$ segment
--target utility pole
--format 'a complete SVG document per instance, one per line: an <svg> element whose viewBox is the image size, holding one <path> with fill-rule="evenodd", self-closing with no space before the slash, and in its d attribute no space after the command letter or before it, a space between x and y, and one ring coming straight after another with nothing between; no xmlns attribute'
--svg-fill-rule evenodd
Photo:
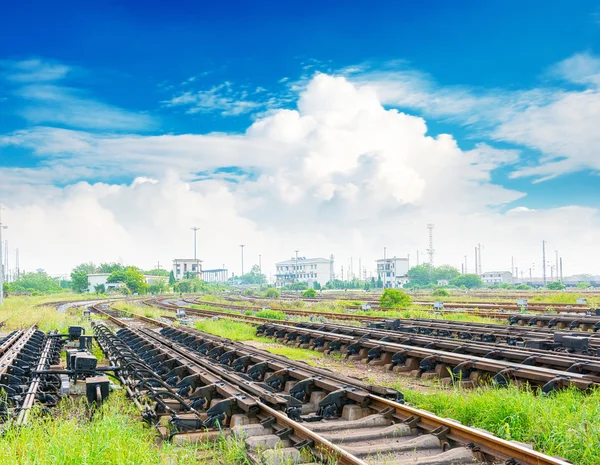
<svg viewBox="0 0 600 465"><path fill-rule="evenodd" d="M298 280L298 250L295 250L295 258L296 262L295 269L295 282L299 281Z"/></svg>
<svg viewBox="0 0 600 465"><path fill-rule="evenodd" d="M515 257L511 256L511 273L514 277L515 272L514 267L515 269L514 264L514 258Z"/></svg>
<svg viewBox="0 0 600 465"><path fill-rule="evenodd" d="M407 264L409 270L410 268L410 254L407 254Z"/></svg>
<svg viewBox="0 0 600 465"><path fill-rule="evenodd" d="M557 280L561 282L562 282L562 278L559 274L559 254L558 249L555 250L556 258L555 265Z"/></svg>
<svg viewBox="0 0 600 465"><path fill-rule="evenodd" d="M419 250L417 250L417 256L416 263L417 261L417 266L419 266Z"/></svg>
<svg viewBox="0 0 600 465"><path fill-rule="evenodd" d="M358 272L359 282L362 278L362 266L361 259L359 256L359 268Z"/></svg>
<svg viewBox="0 0 600 465"><path fill-rule="evenodd" d="M515 272L517 280L518 280L519 276L519 274L518 267L515 267Z"/></svg>
<svg viewBox="0 0 600 465"><path fill-rule="evenodd" d="M245 245L243 244L240 245L241 251L241 275L239 276L243 276L244 272L244 249Z"/></svg>
<svg viewBox="0 0 600 465"><path fill-rule="evenodd" d="M2 252L2 230L8 228L2 224L1 213L4 207L0 206L0 305L2 305L4 296L3 290L4 276L4 270Z"/></svg>
<svg viewBox="0 0 600 465"><path fill-rule="evenodd" d="M194 260L198 259L197 258L196 247L196 234L199 229L200 231L200 228L198 227L193 227L190 229L194 231Z"/></svg>
<svg viewBox="0 0 600 465"><path fill-rule="evenodd" d="M547 283L546 270L546 251L545 253L546 242L544 239L542 242L543 264L543 282L545 287Z"/></svg>
<svg viewBox="0 0 600 465"><path fill-rule="evenodd" d="M474 273L477 274L478 272L478 248L476 245L475 250L475 268Z"/></svg>
<svg viewBox="0 0 600 465"><path fill-rule="evenodd" d="M560 257L560 279L562 283L563 281L563 264L562 257Z"/></svg>
<svg viewBox="0 0 600 465"><path fill-rule="evenodd" d="M481 275L482 273L482 258L481 253L482 245L478 243L478 267L476 271L477 274Z"/></svg>

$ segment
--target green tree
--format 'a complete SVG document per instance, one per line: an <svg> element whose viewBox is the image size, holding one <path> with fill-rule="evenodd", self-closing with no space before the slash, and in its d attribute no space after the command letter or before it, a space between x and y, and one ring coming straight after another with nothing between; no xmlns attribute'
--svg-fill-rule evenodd
<svg viewBox="0 0 600 465"><path fill-rule="evenodd" d="M549 290L561 290L565 289L566 286L562 283L558 281L554 281L556 282L551 282L547 283L546 288Z"/></svg>
<svg viewBox="0 0 600 465"><path fill-rule="evenodd" d="M411 287L415 285L420 286L425 286L431 283L433 278L433 271L431 266L427 263L421 265L415 266L408 270L408 274L409 282Z"/></svg>
<svg viewBox="0 0 600 465"><path fill-rule="evenodd" d="M136 267L129 266L123 270L114 270L107 279L107 283L123 282L131 293L143 294L147 292L148 288L148 285L142 272Z"/></svg>
<svg viewBox="0 0 600 465"><path fill-rule="evenodd" d="M153 276L161 276L168 277L170 273L168 270L160 268L155 268L150 270L144 271L142 272L146 275Z"/></svg>
<svg viewBox="0 0 600 465"><path fill-rule="evenodd" d="M111 263L102 263L98 266L97 271L99 273L112 273L115 271L124 271L126 267L118 263L113 262Z"/></svg>
<svg viewBox="0 0 600 465"><path fill-rule="evenodd" d="M440 280L446 280L451 281L460 275L459 270L449 265L442 265L433 269L433 283L437 283L439 279Z"/></svg>
<svg viewBox="0 0 600 465"><path fill-rule="evenodd" d="M411 304L412 300L410 296L402 291L395 289L387 288L389 289L385 289L380 299L380 306L384 308L392 308L405 307Z"/></svg>
<svg viewBox="0 0 600 465"><path fill-rule="evenodd" d="M94 286L95 293L98 295L99 294L103 294L106 292L105 285L103 284L98 284Z"/></svg>
<svg viewBox="0 0 600 465"><path fill-rule="evenodd" d="M458 287L463 287L468 289L475 288L479 288L483 286L483 283L480 277L476 274L461 274L452 280L451 284Z"/></svg>
<svg viewBox="0 0 600 465"><path fill-rule="evenodd" d="M257 284L261 285L267 283L266 275L262 274L258 265L253 265L250 272L243 275L237 277L237 280L242 284L249 284L247 285Z"/></svg>
<svg viewBox="0 0 600 465"><path fill-rule="evenodd" d="M19 279L11 283L6 292L31 293L48 294L61 292L62 289L57 279L52 278L44 272L33 272L22 274Z"/></svg>
<svg viewBox="0 0 600 465"><path fill-rule="evenodd" d="M96 273L97 269L95 264L91 262L87 262L79 265L74 268L71 273L71 287L73 291L78 293L87 292L89 285L89 283L87 275L91 273Z"/></svg>
<svg viewBox="0 0 600 465"><path fill-rule="evenodd" d="M316 296L316 292L314 288L309 288L302 292L302 297L307 298L315 298Z"/></svg>
<svg viewBox="0 0 600 465"><path fill-rule="evenodd" d="M176 281L174 276L174 272L171 270L169 274L169 286L171 286L175 285Z"/></svg>
<svg viewBox="0 0 600 465"><path fill-rule="evenodd" d="M587 282L580 282L576 284L576 287L580 289L587 289L591 287L591 283Z"/></svg>

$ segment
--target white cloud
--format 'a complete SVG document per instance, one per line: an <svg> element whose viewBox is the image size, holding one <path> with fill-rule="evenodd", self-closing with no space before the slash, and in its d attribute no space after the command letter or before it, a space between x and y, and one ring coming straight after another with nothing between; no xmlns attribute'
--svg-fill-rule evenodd
<svg viewBox="0 0 600 465"><path fill-rule="evenodd" d="M73 68L63 64L35 59L20 61L0 61L0 67L3 71L0 75L8 85L7 92L18 99L15 112L33 124L54 124L77 128L103 130L119 130L126 131L151 129L154 125L154 119L146 114L130 111L98 101L89 95L89 93L75 87L69 87L62 82L73 72Z"/></svg>
<svg viewBox="0 0 600 465"><path fill-rule="evenodd" d="M300 96L297 110L279 110L260 118L242 135L215 134L174 136L104 135L42 127L13 133L0 139L0 144L32 148L40 159L39 168L3 168L0 173L4 181L0 196L9 208L5 218L10 227L9 244L20 249L22 264L29 269L43 267L53 272L67 271L78 262L120 260L151 268L159 259L164 266L175 256L191 254L191 226L200 226L199 251L207 267L227 266L239 272L239 244L244 242L247 268L262 254L264 268L271 271L273 262L292 255L297 248L304 255L336 255L336 272L353 256L355 271L359 256L370 271L385 244L390 254L414 256L427 245L426 224L434 221L438 263L460 264L476 242L484 243L484 267L509 268L512 254L523 267L539 259L536 251L542 238L565 253L565 271L598 271L598 264L591 259L600 252L596 238L600 230L598 210L579 207L535 211L526 209L524 195L491 182L492 170L517 161L518 152L481 145L464 152L450 135L428 136L424 119L384 108L371 86L357 86L340 77L316 75ZM236 183L218 179L194 181L198 173L232 166L256 174L252 176L234 175ZM85 179L110 179L116 176L136 179L129 184L76 182ZM502 214L500 208L519 199L520 206ZM68 184L63 188L51 185L57 182ZM590 253L578 253L585 246Z"/></svg>
<svg viewBox="0 0 600 465"><path fill-rule="evenodd" d="M225 82L208 90L190 91L182 93L163 103L168 106L172 107L181 106L187 108L186 113L192 114L197 113L206 113L217 111L224 116L234 116L254 111L265 107L265 102L253 101L248 99L248 93L244 91L236 91L230 82Z"/></svg>
<svg viewBox="0 0 600 465"><path fill-rule="evenodd" d="M31 83L55 81L63 79L73 68L63 64L45 61L38 59L30 59L22 61L0 60L0 67L3 71L4 76L11 81L22 83Z"/></svg>
<svg viewBox="0 0 600 465"><path fill-rule="evenodd" d="M477 135L529 147L542 153L536 163L519 168L514 172L515 177L533 176L541 181L567 173L585 169L600 170L600 160L593 151L599 145L598 132L595 128L600 127L600 58L588 53L580 53L552 66L546 76L557 77L585 88L578 90L566 90L562 87L548 86L520 90L488 89L484 90L458 86L444 87L436 83L430 76L407 68L405 62L391 69L371 71L369 67L361 67L357 69L343 70L353 82L373 88L382 102L388 105L418 110L427 116L451 120L469 126Z"/></svg>

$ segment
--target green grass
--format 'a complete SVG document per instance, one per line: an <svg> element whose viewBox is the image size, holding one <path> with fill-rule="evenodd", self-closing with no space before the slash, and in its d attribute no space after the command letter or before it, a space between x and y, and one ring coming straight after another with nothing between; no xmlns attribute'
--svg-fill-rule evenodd
<svg viewBox="0 0 600 465"><path fill-rule="evenodd" d="M270 339L265 337L260 337L256 336L256 327L246 323L224 319L223 318L216 320L199 320L194 323L194 327L201 331L220 336L236 341L246 341L250 340L269 343L274 342Z"/></svg>
<svg viewBox="0 0 600 465"><path fill-rule="evenodd" d="M268 310L261 310L255 313L254 316L262 318L265 318L279 320L286 320L287 318L285 313L281 311L275 310L270 310L266 309Z"/></svg>
<svg viewBox="0 0 600 465"><path fill-rule="evenodd" d="M303 349L291 347L267 347L266 350L276 355L284 356L292 360L302 361L310 365L315 365L317 361L322 361L326 359L325 354L315 351L308 349Z"/></svg>
<svg viewBox="0 0 600 465"><path fill-rule="evenodd" d="M55 294L50 296L42 296L38 297L28 296L19 296L9 297L5 299L3 304L0 308L0 321L7 320L0 331L7 331L27 327L37 322L39 330L46 331L56 329L61 333L66 333L69 325L76 325L84 326L87 333L90 328L88 321L81 318L81 309L69 309L64 312L59 312L53 306L41 304L48 301L77 300L75 299L64 299L65 295ZM74 296L69 294L68 297Z"/></svg>
<svg viewBox="0 0 600 465"><path fill-rule="evenodd" d="M466 425L481 428L507 440L513 440L534 444L536 449L550 455L558 455L580 465L596 465L600 463L600 388L587 393L575 388L558 391L547 397L522 387L512 386L506 389L485 387L472 390L458 389L428 393L412 390L403 390L406 400L416 407L430 411L440 416L455 419Z"/></svg>
<svg viewBox="0 0 600 465"><path fill-rule="evenodd" d="M157 446L157 436L154 430L146 427L139 419L132 403L120 393L113 393L102 408L90 420L88 409L83 401L75 402L69 400L63 401L51 416L42 416L35 408L29 426L22 428L8 428L0 440L0 465L80 465L84 464L105 465L150 465L158 464L171 465L192 463L196 461L198 449L193 447L175 447L165 442L161 447Z"/></svg>

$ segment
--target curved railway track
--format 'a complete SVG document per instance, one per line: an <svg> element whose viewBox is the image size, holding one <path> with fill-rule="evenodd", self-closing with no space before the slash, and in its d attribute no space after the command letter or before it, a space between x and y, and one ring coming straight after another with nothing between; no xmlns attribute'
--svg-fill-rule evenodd
<svg viewBox="0 0 600 465"><path fill-rule="evenodd" d="M243 438L250 458L257 463L262 460L268 463L335 463L356 465L375 464L435 464L439 465L489 463L564 465L566 461L544 455L518 444L505 441L490 434L397 402L398 393L385 388L369 387L360 381L273 355L249 346L187 328L173 327L165 323L131 314L137 320L123 318L103 308L94 307L120 329L115 334L103 325L97 325L94 330L99 342L113 363L121 366L121 377L148 421L158 425L162 417L169 417L169 431L162 431L176 440L199 437L208 438L225 433ZM146 325L159 326L160 331L148 329ZM153 403L142 403L150 397Z"/></svg>

